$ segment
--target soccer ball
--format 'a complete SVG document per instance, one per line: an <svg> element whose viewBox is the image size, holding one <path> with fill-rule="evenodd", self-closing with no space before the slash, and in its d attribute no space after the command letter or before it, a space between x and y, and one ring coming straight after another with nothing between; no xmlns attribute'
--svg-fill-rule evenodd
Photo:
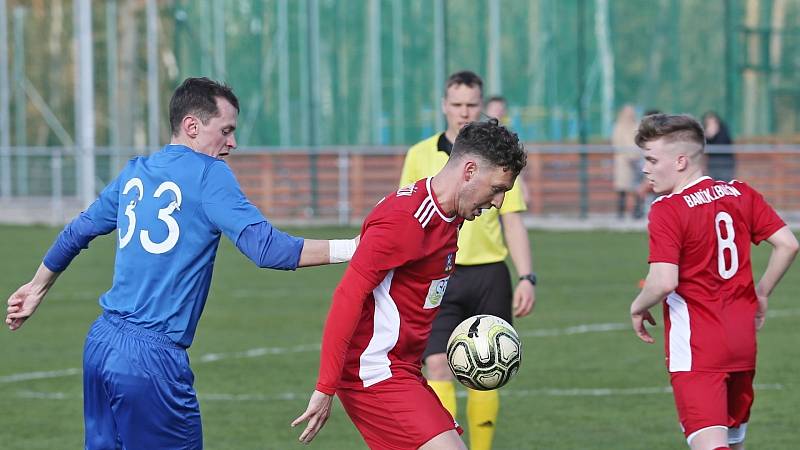
<svg viewBox="0 0 800 450"><path fill-rule="evenodd" d="M517 333L509 323L498 317L490 315L476 315L465 320L458 325L449 338L447 348L447 358L449 366L459 382L472 389L479 390L492 390L503 386L518 372L521 361L522 347Z"/></svg>

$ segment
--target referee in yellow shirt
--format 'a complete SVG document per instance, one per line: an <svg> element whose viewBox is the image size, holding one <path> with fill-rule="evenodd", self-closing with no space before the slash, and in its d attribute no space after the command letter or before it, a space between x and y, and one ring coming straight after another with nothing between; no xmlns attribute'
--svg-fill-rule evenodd
<svg viewBox="0 0 800 450"><path fill-rule="evenodd" d="M445 296L434 321L430 338L424 356L428 382L455 419L457 411L454 381L446 360L446 343L453 329L464 319L477 314L491 314L512 322L512 316L521 317L529 314L534 305L536 277L532 271L530 243L520 214L526 209L519 184L519 177L513 188L507 192L501 209L486 210L473 221L464 223L458 237L457 269L449 281ZM405 158L400 184L404 186L437 173L447 162L455 138L464 124L479 120L483 103L483 82L478 75L470 71L460 71L448 77L442 102L442 109L447 121L447 130L422 141L411 147ZM470 446L472 450L487 450L491 448L499 406L498 391L482 391L468 390L467 413ZM511 278L505 260L509 253L520 278L512 292Z"/></svg>

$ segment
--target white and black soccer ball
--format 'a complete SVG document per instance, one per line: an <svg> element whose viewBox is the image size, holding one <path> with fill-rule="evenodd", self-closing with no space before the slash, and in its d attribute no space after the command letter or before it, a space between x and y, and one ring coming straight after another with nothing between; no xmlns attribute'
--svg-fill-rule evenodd
<svg viewBox="0 0 800 450"><path fill-rule="evenodd" d="M447 361L454 375L463 385L476 390L492 390L503 386L516 374L520 367L522 352L521 342L515 329L506 321L498 317L490 315L476 315L465 320L457 326L449 338L447 348Z"/></svg>

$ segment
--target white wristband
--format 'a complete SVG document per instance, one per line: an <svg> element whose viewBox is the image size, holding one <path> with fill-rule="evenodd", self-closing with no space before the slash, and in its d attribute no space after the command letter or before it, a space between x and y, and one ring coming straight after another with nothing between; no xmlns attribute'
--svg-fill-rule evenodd
<svg viewBox="0 0 800 450"><path fill-rule="evenodd" d="M357 247L355 239L344 239L340 240L329 240L329 263L341 263L350 261Z"/></svg>

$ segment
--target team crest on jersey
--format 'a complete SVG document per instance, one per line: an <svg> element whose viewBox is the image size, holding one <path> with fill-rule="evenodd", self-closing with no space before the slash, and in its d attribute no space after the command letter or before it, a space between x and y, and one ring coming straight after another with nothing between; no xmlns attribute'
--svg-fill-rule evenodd
<svg viewBox="0 0 800 450"><path fill-rule="evenodd" d="M430 309L439 307L445 293L450 276L440 279L432 280L423 308L426 309Z"/></svg>
<svg viewBox="0 0 800 450"><path fill-rule="evenodd" d="M451 253L447 255L446 262L444 270L445 273L449 273L453 271L454 265L454 261L455 253Z"/></svg>

